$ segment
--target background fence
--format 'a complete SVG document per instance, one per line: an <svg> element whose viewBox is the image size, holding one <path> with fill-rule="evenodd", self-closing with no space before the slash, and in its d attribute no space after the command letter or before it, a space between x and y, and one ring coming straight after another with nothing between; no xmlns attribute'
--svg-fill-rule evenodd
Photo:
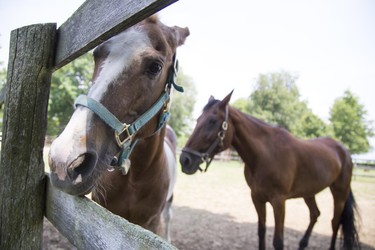
<svg viewBox="0 0 375 250"><path fill-rule="evenodd" d="M353 157L354 169L353 174L353 178L359 177L374 178L375 178L375 160L356 158L358 157ZM214 160L221 161L242 161L240 157L236 151L231 149L229 149L224 151L219 154L215 155Z"/></svg>

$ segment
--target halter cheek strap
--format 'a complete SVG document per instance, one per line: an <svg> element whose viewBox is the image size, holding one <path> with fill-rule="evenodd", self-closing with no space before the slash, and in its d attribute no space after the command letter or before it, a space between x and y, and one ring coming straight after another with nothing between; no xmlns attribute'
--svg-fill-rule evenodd
<svg viewBox="0 0 375 250"><path fill-rule="evenodd" d="M162 114L160 115L157 127L154 133L158 132L165 125L169 118L170 114L169 110L170 92L172 85L178 92L183 92L183 88L175 83L178 64L175 53L173 57L173 63L169 70L165 90L156 102L144 113L132 123L128 124L120 121L104 106L99 102L85 95L79 95L75 102L75 107L82 106L89 109L101 118L106 124L114 130L117 144L121 149L119 157L114 157L111 163L111 165L119 168L123 174L126 174L130 166L130 162L129 157L137 142L134 138L135 134L151 120L155 115L159 113L162 108L164 108Z"/></svg>
<svg viewBox="0 0 375 250"><path fill-rule="evenodd" d="M105 107L97 101L85 95L81 95L76 99L75 103L75 107L79 106L83 106L91 110L97 115L109 126L115 131L115 137L117 144L121 149L117 162L112 161L112 165L118 165L122 171L127 169L129 164L124 161L128 159L131 153L137 142L134 138L135 134L155 116L162 108L167 106L169 101L169 94L166 90L163 95L156 101L152 107L143 114L134 122L130 124L122 123ZM155 133L163 127L167 121L169 116L169 110L164 110L160 117ZM125 139L121 139L122 136ZM127 165L123 165L124 162Z"/></svg>
<svg viewBox="0 0 375 250"><path fill-rule="evenodd" d="M225 120L222 122L221 129L218 133L218 135L214 142L212 143L205 153L202 153L192 149L186 147L181 150L184 152L186 152L197 156L201 158L200 164L201 163L206 162L206 166L204 172L206 172L214 157L213 153L215 149L219 147L219 149L223 147L223 142L225 138L226 132L228 128L228 119L229 111L228 104L226 107ZM199 165L198 168L201 171L203 171L200 167Z"/></svg>

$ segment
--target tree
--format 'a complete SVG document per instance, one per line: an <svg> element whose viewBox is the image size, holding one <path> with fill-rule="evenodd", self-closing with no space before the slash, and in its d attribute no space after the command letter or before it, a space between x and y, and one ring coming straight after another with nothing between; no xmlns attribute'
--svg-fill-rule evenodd
<svg viewBox="0 0 375 250"><path fill-rule="evenodd" d="M3 66L3 62L0 61L0 110L0 126L1 126L0 130L2 130L3 111L2 109L1 109L5 100L5 86L7 79L7 71L5 67ZM1 50L1 45L0 48Z"/></svg>
<svg viewBox="0 0 375 250"><path fill-rule="evenodd" d="M52 76L48 115L48 124L47 135L54 136L61 132L68 122L74 110L74 102L78 95L85 93L87 93L94 68L93 59L91 54L87 53L55 72Z"/></svg>
<svg viewBox="0 0 375 250"><path fill-rule="evenodd" d="M4 101L4 97L5 93L4 94L5 89L4 89L7 79L7 72L5 68L4 66L3 68L3 62L0 62L0 96L0 108L1 108Z"/></svg>
<svg viewBox="0 0 375 250"><path fill-rule="evenodd" d="M253 91L247 101L244 99L237 100L234 104L235 107L244 112L252 115L269 123L278 125L286 129L298 137L309 138L325 135L328 133L328 126L309 109L306 102L300 100L300 96L298 88L295 83L298 77L283 71L266 74L260 74L257 80Z"/></svg>
<svg viewBox="0 0 375 250"><path fill-rule="evenodd" d="M349 149L352 154L364 153L370 150L369 138L375 135L372 126L372 122L366 120L367 113L364 107L356 96L348 90L346 90L343 96L335 101L330 111L330 120L332 124L335 136L338 139Z"/></svg>
<svg viewBox="0 0 375 250"><path fill-rule="evenodd" d="M7 76L7 72L5 66L4 66L2 61L0 61L0 91L2 95L3 93L1 92L5 91L3 89L5 85L7 78L6 80ZM3 99L5 98L1 97L0 99L3 101L4 101ZM2 104L0 101L0 106L1 108ZM1 45L0 48L1 50ZM1 37L1 33L0 35Z"/></svg>
<svg viewBox="0 0 375 250"><path fill-rule="evenodd" d="M183 73L184 72L180 69L179 73L178 73L176 82L184 88L184 92L180 93L176 91L173 91L172 101L170 108L171 116L169 121L169 125L174 129L179 140L178 144L181 146L185 143L192 129L193 120L192 115L194 107L196 100L197 91L195 86L191 78Z"/></svg>
<svg viewBox="0 0 375 250"><path fill-rule="evenodd" d="M296 130L296 135L302 138L316 138L322 136L332 136L333 132L331 131L331 127L328 125L316 115L309 109L306 113L303 113L301 119L301 123L297 131Z"/></svg>
<svg viewBox="0 0 375 250"><path fill-rule="evenodd" d="M5 68L4 66L3 68L3 64L4 63L0 62L0 89L2 89L5 85L7 78L6 80L7 76L7 72Z"/></svg>
<svg viewBox="0 0 375 250"><path fill-rule="evenodd" d="M240 98L236 100L232 103L232 106L236 108L242 112L245 113L250 113L250 109L249 105L250 99L248 98Z"/></svg>

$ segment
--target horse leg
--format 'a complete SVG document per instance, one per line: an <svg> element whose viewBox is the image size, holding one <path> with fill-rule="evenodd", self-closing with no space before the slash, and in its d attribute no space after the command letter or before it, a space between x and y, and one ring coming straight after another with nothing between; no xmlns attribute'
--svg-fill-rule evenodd
<svg viewBox="0 0 375 250"><path fill-rule="evenodd" d="M315 196L312 197L304 198L305 202L307 205L309 209L310 213L310 222L308 227L304 235L299 244L299 248L302 249L303 249L308 246L308 242L313 228L316 222L317 222L317 218L320 216L320 212L318 208L316 203Z"/></svg>
<svg viewBox="0 0 375 250"><path fill-rule="evenodd" d="M171 242L170 231L170 221L172 217L172 209L171 209L173 198L173 194L170 199L166 202L163 212L164 224L164 235L168 242Z"/></svg>
<svg viewBox="0 0 375 250"><path fill-rule="evenodd" d="M342 226L343 235L344 241L343 248L346 249L360 248L358 234L355 223L356 219L355 217L356 207L356 203L352 192L349 188L348 192L343 191L339 192L332 187L331 189L334 199L334 216L332 222L333 236L332 234L330 249L335 249L335 245L339 227Z"/></svg>
<svg viewBox="0 0 375 250"><path fill-rule="evenodd" d="M273 208L274 214L275 224L275 228L273 242L274 249L279 250L283 249L283 239L284 231L285 211L285 199L281 198L278 198L274 199L270 202Z"/></svg>
<svg viewBox="0 0 375 250"><path fill-rule="evenodd" d="M335 249L335 246L338 232L340 225L341 216L344 209L346 199L343 196L343 190L339 189L336 189L334 185L332 185L330 189L333 196L334 202L334 214L331 223L333 233L331 239L330 249L333 250Z"/></svg>
<svg viewBox="0 0 375 250"><path fill-rule="evenodd" d="M253 203L256 209L258 216L258 230L259 246L259 250L265 250L266 248L265 242L266 224L266 203L262 201L260 201L252 192L252 197Z"/></svg>

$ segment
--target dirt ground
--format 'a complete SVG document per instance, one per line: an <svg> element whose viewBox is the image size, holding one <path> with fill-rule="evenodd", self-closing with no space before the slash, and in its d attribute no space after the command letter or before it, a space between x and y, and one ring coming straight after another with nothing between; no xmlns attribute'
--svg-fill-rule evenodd
<svg viewBox="0 0 375 250"><path fill-rule="evenodd" d="M217 250L258 249L257 228L257 216L250 198L250 191L244 180L242 167L211 166L206 174L198 173L192 176L181 174L177 183L173 210L172 233L172 244L182 250L213 249ZM361 217L360 237L362 249L375 249L375 190L375 180L368 182L353 181L352 187L359 209ZM287 200L284 239L285 249L297 249L299 241L308 225L308 210L302 199ZM333 203L330 192L327 190L317 195L317 201L321 214L311 237L308 249L328 249L331 235L330 223L333 209ZM49 222L45 220L44 241L43 249L75 249L67 240L57 232ZM267 249L272 249L273 225L273 212L271 207L267 204ZM336 246L340 245L339 239Z"/></svg>

